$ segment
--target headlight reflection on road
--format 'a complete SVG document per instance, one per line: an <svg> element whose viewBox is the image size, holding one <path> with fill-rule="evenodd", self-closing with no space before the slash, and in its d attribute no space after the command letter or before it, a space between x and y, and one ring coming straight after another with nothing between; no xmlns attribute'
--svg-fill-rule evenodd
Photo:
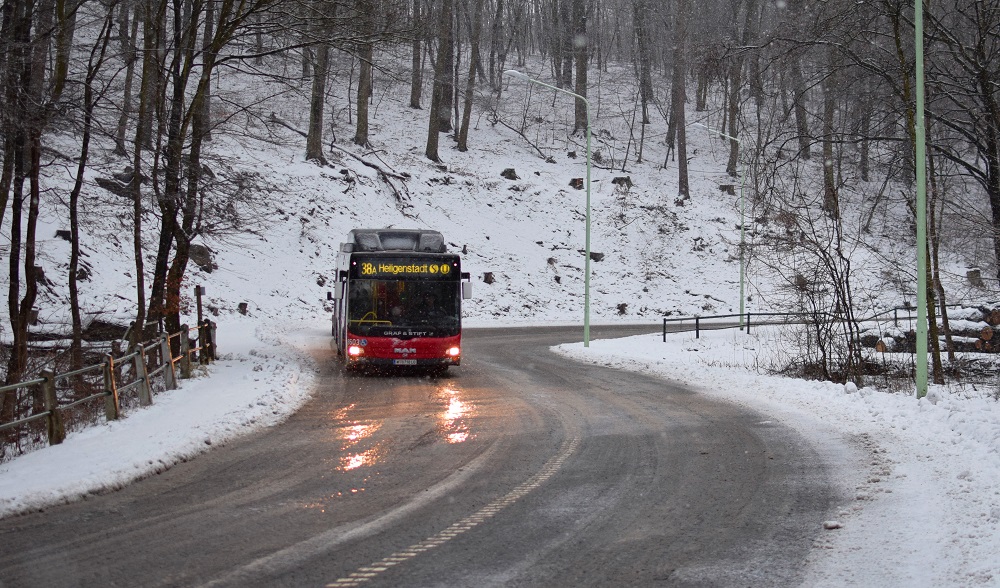
<svg viewBox="0 0 1000 588"><path fill-rule="evenodd" d="M343 456L340 460L340 465L337 470L344 471L348 471L356 469L363 466L370 466L380 462L388 452L381 442L374 447L363 452Z"/></svg>
<svg viewBox="0 0 1000 588"><path fill-rule="evenodd" d="M336 430L335 437L341 444L341 451L349 451L368 439L372 438L375 433L383 427L383 420L357 421L347 423ZM350 471L360 467L373 465L381 460L388 453L384 443L378 443L373 447L344 455L339 458L338 471ZM335 416L346 420L349 410L354 407L352 405L340 411Z"/></svg>
<svg viewBox="0 0 1000 588"><path fill-rule="evenodd" d="M351 446L364 439L372 436L381 426L381 421L366 423L355 423L342 428L338 433L338 437L342 440L347 442L344 447L344 450Z"/></svg>
<svg viewBox="0 0 1000 588"><path fill-rule="evenodd" d="M450 387L444 387L439 390L439 395L443 397L446 404L445 410L438 417L438 429L446 441L452 444L465 442L474 436L470 433L469 421L475 414L475 405L461 399L461 391Z"/></svg>

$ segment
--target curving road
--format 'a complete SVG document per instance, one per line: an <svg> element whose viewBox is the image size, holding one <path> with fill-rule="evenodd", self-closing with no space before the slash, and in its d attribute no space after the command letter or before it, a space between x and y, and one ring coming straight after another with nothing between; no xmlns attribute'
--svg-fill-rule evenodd
<svg viewBox="0 0 1000 588"><path fill-rule="evenodd" d="M552 344L580 339L576 327L465 331L463 365L443 378L343 376L327 347L312 352L324 369L315 398L283 425L234 442L115 493L29 515L0 520L0 586L784 586L797 584L813 541L835 500L825 468L814 449L794 432L762 417L646 376L572 363L547 351ZM594 327L594 337L617 336L658 328Z"/></svg>

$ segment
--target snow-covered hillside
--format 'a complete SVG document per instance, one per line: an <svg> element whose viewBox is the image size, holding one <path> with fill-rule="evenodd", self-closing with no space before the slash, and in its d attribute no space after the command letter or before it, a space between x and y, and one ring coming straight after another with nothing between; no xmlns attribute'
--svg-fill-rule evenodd
<svg viewBox="0 0 1000 588"><path fill-rule="evenodd" d="M336 247L350 229L358 227L416 227L440 230L454 251L465 251L464 266L477 283L475 301L466 308L470 322L578 320L583 310L586 190L571 188L570 180L585 177L585 147L582 133L571 137L572 100L512 82L500 98L484 97L470 133L468 152L458 152L452 139L442 136L441 165L424 158L427 111L407 108L398 98L405 86L387 79L385 97L374 107L370 148L362 148L342 139L353 132L343 113L331 123L338 141L328 151L329 167L304 161L304 139L284 126L237 113L213 138L207 163L217 176L246 182L251 188L234 207L241 214L239 228L197 239L212 250L218 268L208 273L191 263L187 286L205 285L210 309L231 316L242 301L255 318L321 316ZM675 206L677 175L675 162L664 167L663 120L647 127L643 163L635 163L636 146L620 116L601 106L615 100L604 90L606 97L593 108L594 162L591 187L592 313L594 320L656 321L665 314L728 313L738 309L739 198L719 190L719 184L735 183L725 172L726 145L706 133L691 132L692 197L685 206ZM83 245L90 279L80 285L86 311L125 322L135 313L129 203L94 185L94 179L122 171L127 161L96 158L87 181ZM41 260L50 284L39 303L43 322L63 323L68 244L54 235L69 222L60 194L71 178L56 175L44 203ZM294 127L306 128L305 85L300 92L288 92L259 107ZM518 127L523 109L545 119L528 127L523 138L503 124L491 124L494 106L507 125ZM147 219L147 255L155 253L155 216ZM392 187L361 159L391 173ZM232 91L268 93L264 88L234 87ZM500 177L507 168L515 169L518 179ZM617 177L629 177L631 186L613 182ZM543 148L548 160L542 158L529 139ZM749 282L764 279L749 269ZM485 273L493 274L494 283L483 283Z"/></svg>
<svg viewBox="0 0 1000 588"><path fill-rule="evenodd" d="M229 74L217 92L220 121L205 158L217 181L242 187L214 228L195 240L212 251L216 270L191 264L183 292L205 285L210 312L240 321L236 306L245 301L251 319L321 317L336 247L350 229L361 227L411 227L441 230L453 251L465 251L464 266L476 284L475 303L465 306L468 323L580 320L583 310L586 191L569 186L572 179L586 177L584 133L572 134L572 98L513 79L499 96L480 89L466 153L458 151L451 136L442 135L440 165L424 157L428 112L406 107L407 85L388 77L379 80L368 148L353 145L352 108L335 84L329 100L327 167L304 161L304 138L292 130L306 128L308 84L272 87L246 75ZM622 104L633 104L634 89L604 73L592 97L593 165L591 188L592 251L591 312L594 321L656 321L665 315L726 314L739 310L740 191L737 180L724 173L729 144L696 125L687 131L692 198L677 206L677 165L666 155L664 119L655 117L643 129L621 113ZM80 287L85 313L126 324L135 314L130 203L98 187L95 180L121 172L129 162L112 156L110 144L96 149L85 190L83 251L88 278ZM43 324L67 324L66 291L69 245L54 235L68 224L64 194L72 177L54 167L43 202L40 259L47 281L38 304ZM913 289L906 236L890 242L876 229L869 243L853 247L854 280L866 293L857 299L871 309L897 306ZM781 283L750 248L746 270L747 310L782 310ZM871 216L859 193L844 190L845 219ZM997 293L962 286L953 293L950 302L974 302ZM146 218L147 271L152 265L158 220L151 212ZM754 225L754 195L747 189L747 244L768 227ZM257 97L253 110L232 112L223 107L229 97ZM965 262L961 251L944 252L943 261L959 279ZM713 111L691 114L691 120L714 127L720 116ZM886 210L876 227L897 226L899 211ZM513 168L517 180L500 176Z"/></svg>

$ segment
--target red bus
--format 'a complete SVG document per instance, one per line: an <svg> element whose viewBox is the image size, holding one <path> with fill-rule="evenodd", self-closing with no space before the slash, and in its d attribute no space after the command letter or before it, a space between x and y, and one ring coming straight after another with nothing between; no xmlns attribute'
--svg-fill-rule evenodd
<svg viewBox="0 0 1000 588"><path fill-rule="evenodd" d="M428 368L443 372L450 366L459 366L461 358L461 300L471 298L470 274L462 272L459 254L448 253L442 233L436 231L408 229L357 229L350 231L338 254L335 290L327 295L334 303L332 332L338 351L348 369L404 366Z"/></svg>

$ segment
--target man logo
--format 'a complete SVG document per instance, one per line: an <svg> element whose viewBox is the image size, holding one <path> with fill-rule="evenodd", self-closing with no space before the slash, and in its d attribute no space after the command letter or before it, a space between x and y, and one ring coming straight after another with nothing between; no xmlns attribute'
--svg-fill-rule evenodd
<svg viewBox="0 0 1000 588"><path fill-rule="evenodd" d="M398 354L404 354L416 353L417 350L414 348L394 348L393 351Z"/></svg>

